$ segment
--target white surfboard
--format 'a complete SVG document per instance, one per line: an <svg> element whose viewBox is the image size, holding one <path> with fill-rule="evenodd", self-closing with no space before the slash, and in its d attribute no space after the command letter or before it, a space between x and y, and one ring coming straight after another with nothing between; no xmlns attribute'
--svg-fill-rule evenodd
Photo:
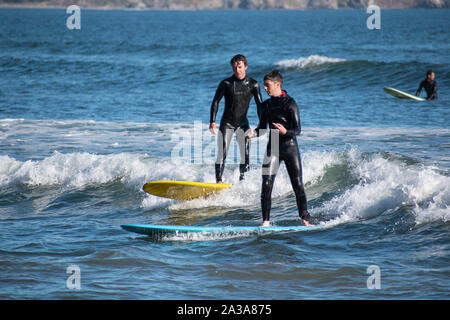
<svg viewBox="0 0 450 320"><path fill-rule="evenodd" d="M393 96L402 99L409 99L419 101L425 101L425 99L420 97L415 96L399 90L394 88L386 87L385 86L384 91Z"/></svg>

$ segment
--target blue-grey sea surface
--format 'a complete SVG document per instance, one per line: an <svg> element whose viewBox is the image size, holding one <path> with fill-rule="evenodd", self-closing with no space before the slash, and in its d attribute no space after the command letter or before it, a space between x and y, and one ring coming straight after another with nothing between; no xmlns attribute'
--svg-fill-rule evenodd
<svg viewBox="0 0 450 320"><path fill-rule="evenodd" d="M123 11L81 10L81 30L67 28L67 10L0 9L0 299L450 299L450 43L450 10L381 10L381 29L369 29L366 22L370 15L363 10L266 11ZM228 62L237 52L248 56L247 74L261 83L265 74L278 68L284 76L284 89L299 103L302 131L298 139L302 157L303 175L312 223L324 226L320 230L254 235L179 235L157 240L124 231L121 224L136 223L215 226L224 225L259 225L261 221L260 195L262 162L268 137L251 140L251 169L243 183L238 180L239 153L234 141L228 156L224 179L235 186L211 197L179 202L149 195L142 190L143 183L154 180L214 181L215 137L208 131L211 100L220 81L233 73ZM296 202L284 164L276 177L271 215L273 225L299 225ZM428 69L434 70L438 84L438 100L420 102L398 99L385 93L382 87L393 87L414 94ZM250 126L257 126L256 104L252 101L248 115ZM221 102L218 119L224 110Z"/></svg>

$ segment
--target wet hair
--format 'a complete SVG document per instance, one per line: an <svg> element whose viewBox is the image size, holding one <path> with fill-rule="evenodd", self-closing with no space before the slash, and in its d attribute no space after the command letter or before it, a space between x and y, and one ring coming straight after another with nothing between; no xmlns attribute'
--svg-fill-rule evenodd
<svg viewBox="0 0 450 320"><path fill-rule="evenodd" d="M240 54L235 55L230 61L230 64L233 65L236 63L240 62L241 61L243 62L245 66L249 65L247 63L247 59L244 55Z"/></svg>
<svg viewBox="0 0 450 320"><path fill-rule="evenodd" d="M279 82L282 86L283 82L283 78L281 74L278 70L274 70L264 76L264 81L269 80L275 82Z"/></svg>
<svg viewBox="0 0 450 320"><path fill-rule="evenodd" d="M428 76L429 75L430 75L435 72L431 71L433 70L428 70L426 73L427 78Z"/></svg>

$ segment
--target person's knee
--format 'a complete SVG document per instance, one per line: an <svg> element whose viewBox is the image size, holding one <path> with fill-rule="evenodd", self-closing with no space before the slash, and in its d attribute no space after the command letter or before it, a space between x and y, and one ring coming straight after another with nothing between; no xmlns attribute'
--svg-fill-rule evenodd
<svg viewBox="0 0 450 320"><path fill-rule="evenodd" d="M263 178L262 185L262 189L265 190L270 190L272 188L274 180L273 176L266 176L264 177Z"/></svg>
<svg viewBox="0 0 450 320"><path fill-rule="evenodd" d="M293 179L292 178L291 183L292 185L294 190L302 191L304 188L302 181L303 180L299 177L297 177Z"/></svg>

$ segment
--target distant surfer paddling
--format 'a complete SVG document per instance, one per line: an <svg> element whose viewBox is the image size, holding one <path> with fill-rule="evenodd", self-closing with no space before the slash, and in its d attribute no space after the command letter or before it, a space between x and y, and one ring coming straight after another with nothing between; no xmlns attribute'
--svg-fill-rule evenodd
<svg viewBox="0 0 450 320"><path fill-rule="evenodd" d="M276 175L281 161L285 163L296 198L299 215L302 223L307 226L311 226L309 223L310 216L307 208L307 200L302 180L302 171L301 160L298 146L296 136L300 134L301 130L298 107L294 99L288 95L286 91L282 89L283 77L277 69L264 76L264 88L270 98L264 101L261 107L260 121L255 130L248 133L250 137L260 136L269 127L271 132L264 159L262 171L262 180L261 201L263 221L262 227L270 226L271 195Z"/></svg>
<svg viewBox="0 0 450 320"><path fill-rule="evenodd" d="M225 106L219 129L217 141L218 145L218 150L215 168L216 182L221 183L227 154L232 136L236 134L237 141L239 146L240 156L240 180L244 179L244 175L249 169L249 155L250 141L246 134L250 127L248 122L247 115L250 102L253 96L257 106L258 118L262 101L260 87L257 81L246 75L248 64L245 56L238 54L232 58L230 62L234 75L221 81L217 89L211 105L210 118L210 131L216 136L217 132L216 117L221 99L225 96Z"/></svg>
<svg viewBox="0 0 450 320"><path fill-rule="evenodd" d="M427 94L427 100L432 100L437 99L437 83L435 80L435 75L433 71L429 69L426 74L426 78L422 81L421 82L418 89L416 93L416 95L418 98L422 89L423 88L424 88Z"/></svg>

